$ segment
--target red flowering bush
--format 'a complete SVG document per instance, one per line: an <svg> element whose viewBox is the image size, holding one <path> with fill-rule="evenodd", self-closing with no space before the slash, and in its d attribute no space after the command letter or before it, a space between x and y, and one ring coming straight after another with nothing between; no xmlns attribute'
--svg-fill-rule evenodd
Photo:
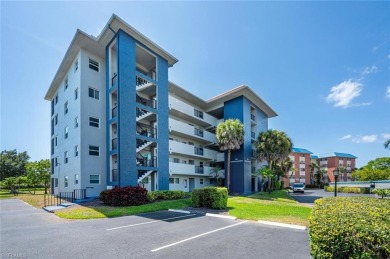
<svg viewBox="0 0 390 259"><path fill-rule="evenodd" d="M127 187L117 187L110 190L106 190L101 192L99 198L101 201L107 205L114 206L136 206L148 203L147 196L147 190L139 186L129 186Z"/></svg>

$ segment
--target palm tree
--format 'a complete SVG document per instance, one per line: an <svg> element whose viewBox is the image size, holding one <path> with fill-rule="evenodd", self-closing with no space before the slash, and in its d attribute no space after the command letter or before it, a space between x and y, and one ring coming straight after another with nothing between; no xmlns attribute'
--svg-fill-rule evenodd
<svg viewBox="0 0 390 259"><path fill-rule="evenodd" d="M281 179L282 178L289 178L288 172L291 171L294 165L293 161L288 157L286 157L286 159L274 165L274 169L277 179L275 180L280 181Z"/></svg>
<svg viewBox="0 0 390 259"><path fill-rule="evenodd" d="M221 151L227 151L228 155L227 161L226 180L226 185L229 192L230 190L230 163L231 151L240 149L241 144L242 145L244 137L244 126L238 119L232 120L234 119L229 119L224 122L219 124L218 125L216 131L217 142Z"/></svg>
<svg viewBox="0 0 390 259"><path fill-rule="evenodd" d="M274 164L281 162L287 158L292 150L292 140L288 137L286 133L280 131L274 130L267 130L267 131L260 133L257 140L254 144L256 148L256 158L260 161L265 160L268 164L269 170L274 170ZM270 179L268 182L268 189L270 189Z"/></svg>
<svg viewBox="0 0 390 259"><path fill-rule="evenodd" d="M323 169L320 170L315 173L316 182L315 182L320 189L322 183L324 182L324 177L325 173L327 176L327 170Z"/></svg>
<svg viewBox="0 0 390 259"><path fill-rule="evenodd" d="M316 168L318 171L319 167L318 164L314 162L311 162L310 167L310 183L312 184L314 177L314 172Z"/></svg>
<svg viewBox="0 0 390 259"><path fill-rule="evenodd" d="M389 138L386 142L385 140L384 146L386 149L390 149L390 140Z"/></svg>

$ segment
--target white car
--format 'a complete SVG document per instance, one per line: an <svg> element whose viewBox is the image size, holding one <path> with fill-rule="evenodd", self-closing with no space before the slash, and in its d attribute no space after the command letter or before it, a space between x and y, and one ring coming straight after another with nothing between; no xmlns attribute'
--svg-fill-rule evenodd
<svg viewBox="0 0 390 259"><path fill-rule="evenodd" d="M296 192L300 192L304 193L305 187L306 186L302 183L294 183L292 187L294 193Z"/></svg>

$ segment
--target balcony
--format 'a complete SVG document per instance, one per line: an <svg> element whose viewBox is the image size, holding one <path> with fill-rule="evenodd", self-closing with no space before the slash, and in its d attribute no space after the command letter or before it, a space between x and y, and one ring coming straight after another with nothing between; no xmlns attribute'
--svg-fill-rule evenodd
<svg viewBox="0 0 390 259"><path fill-rule="evenodd" d="M170 153L172 153L184 155L192 157L196 157L198 158L200 157L211 160L216 160L218 152L216 151L205 148L195 147L193 145L185 144L180 142L169 140L169 145Z"/></svg>
<svg viewBox="0 0 390 259"><path fill-rule="evenodd" d="M169 119L169 130L176 134L174 135L180 136L197 141L204 143L216 143L216 139L215 134L211 133L207 131L195 128L195 127L183 122L170 118Z"/></svg>
<svg viewBox="0 0 390 259"><path fill-rule="evenodd" d="M200 166L193 165L180 163L169 162L169 172L172 176L172 174L189 175L197 175L201 174L207 176L209 176L214 167ZM223 172L223 170L220 171Z"/></svg>
<svg viewBox="0 0 390 259"><path fill-rule="evenodd" d="M251 119L252 121L256 121L256 116L253 114L251 114Z"/></svg>
<svg viewBox="0 0 390 259"><path fill-rule="evenodd" d="M113 138L115 139L112 139L111 145L112 149L110 150L116 150L117 148L117 138Z"/></svg>
<svg viewBox="0 0 390 259"><path fill-rule="evenodd" d="M193 106L186 103L172 96L169 96L169 105L170 113L179 117L195 123L204 127L217 126L217 119L214 117L204 112L198 110L193 107Z"/></svg>
<svg viewBox="0 0 390 259"><path fill-rule="evenodd" d="M225 156L224 152L219 152L218 154L217 152L216 161L217 162L222 162L226 159L225 158L224 154Z"/></svg>
<svg viewBox="0 0 390 259"><path fill-rule="evenodd" d="M255 134L256 136L255 132L251 132L251 138L254 139L255 139Z"/></svg>
<svg viewBox="0 0 390 259"><path fill-rule="evenodd" d="M111 87L115 86L117 82L117 78L118 78L116 73L114 73L114 75L111 80Z"/></svg>

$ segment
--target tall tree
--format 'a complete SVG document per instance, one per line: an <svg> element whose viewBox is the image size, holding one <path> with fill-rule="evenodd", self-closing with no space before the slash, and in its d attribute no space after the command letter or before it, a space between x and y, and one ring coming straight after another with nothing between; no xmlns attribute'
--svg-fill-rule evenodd
<svg viewBox="0 0 390 259"><path fill-rule="evenodd" d="M50 161L47 159L38 161L32 162L30 162L26 165L27 173L26 175L28 184L32 187L35 195L35 188L40 185L43 185L45 189L45 194L47 194L47 189L49 188L50 178Z"/></svg>
<svg viewBox="0 0 390 259"><path fill-rule="evenodd" d="M26 151L24 152L18 153L16 149L12 150L5 150L1 152L0 157L0 180L3 180L8 177L17 177L23 175L26 171L25 167L30 157L28 155Z"/></svg>
<svg viewBox="0 0 390 259"><path fill-rule="evenodd" d="M224 122L219 124L218 124L217 128L216 133L217 142L221 151L227 151L228 159L227 157L226 183L229 192L230 190L230 165L231 151L240 149L241 144L242 145L244 137L244 126L238 119L232 120L234 119L229 119Z"/></svg>
<svg viewBox="0 0 390 259"><path fill-rule="evenodd" d="M381 180L390 180L390 157L383 157L381 158L377 158L368 162L368 164L359 169L352 172L352 177L359 181Z"/></svg>
<svg viewBox="0 0 390 259"><path fill-rule="evenodd" d="M288 171L289 173L292 169L294 165L293 161L288 157L287 156L284 160L274 165L274 170L273 170L277 179L275 180L280 181L282 181L281 178L289 178Z"/></svg>
<svg viewBox="0 0 390 259"><path fill-rule="evenodd" d="M260 133L257 140L254 144L256 148L256 156L259 161L265 160L268 164L269 169L272 170L274 169L274 165L281 162L287 158L292 150L293 145L292 140L288 137L286 133L281 131L275 130L267 130L267 131ZM268 181L268 188L270 191L270 181Z"/></svg>
<svg viewBox="0 0 390 259"><path fill-rule="evenodd" d="M310 182L311 184L314 180L314 175L316 172L315 172L317 168L317 172L319 170L319 167L317 163L313 162L311 162L310 167Z"/></svg>
<svg viewBox="0 0 390 259"><path fill-rule="evenodd" d="M215 179L217 183L217 186L221 186L221 181L223 176L223 172L220 167L213 167L210 171L209 175Z"/></svg>

